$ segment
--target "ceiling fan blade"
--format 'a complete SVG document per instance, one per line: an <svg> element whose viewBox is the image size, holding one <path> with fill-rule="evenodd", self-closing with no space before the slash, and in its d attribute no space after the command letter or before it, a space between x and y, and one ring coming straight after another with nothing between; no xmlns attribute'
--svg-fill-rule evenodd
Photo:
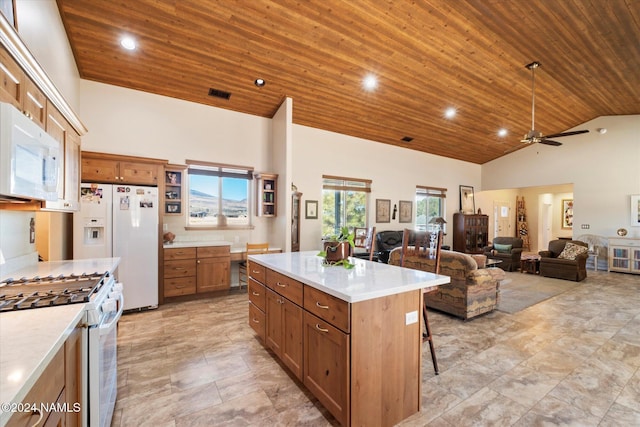
<svg viewBox="0 0 640 427"><path fill-rule="evenodd" d="M552 146L561 146L562 144L562 143L555 141L549 140L545 138L539 141L540 144L544 144Z"/></svg>
<svg viewBox="0 0 640 427"><path fill-rule="evenodd" d="M555 138L569 136L587 133L590 131L588 130L578 130L580 131L575 131L559 133L544 136L546 137L544 138Z"/></svg>

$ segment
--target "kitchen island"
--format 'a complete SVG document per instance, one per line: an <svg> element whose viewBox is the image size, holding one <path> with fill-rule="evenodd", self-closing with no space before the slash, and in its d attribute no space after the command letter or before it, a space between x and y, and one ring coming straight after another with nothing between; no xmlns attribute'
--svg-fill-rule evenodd
<svg viewBox="0 0 640 427"><path fill-rule="evenodd" d="M392 426L420 410L421 363L422 343L421 321L423 290L449 283L450 277L352 258L354 269L323 265L323 260L314 252L249 255L249 323L260 338L304 384L342 425Z"/></svg>
<svg viewBox="0 0 640 427"><path fill-rule="evenodd" d="M0 403L14 405L22 402L47 368L64 346L66 341L73 332L79 322L83 322L84 303L52 307L13 311L0 313ZM119 264L120 258L101 258L98 259L74 260L36 263L0 277L0 282L10 277L15 278L41 276L41 277L100 272L114 272ZM0 412L0 426L5 426L12 414L3 408ZM38 403L52 403L50 402L34 402Z"/></svg>

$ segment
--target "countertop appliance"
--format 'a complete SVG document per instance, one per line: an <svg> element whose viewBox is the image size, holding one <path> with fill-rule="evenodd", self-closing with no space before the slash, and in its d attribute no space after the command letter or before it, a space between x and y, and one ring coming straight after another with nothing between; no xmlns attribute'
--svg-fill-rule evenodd
<svg viewBox="0 0 640 427"><path fill-rule="evenodd" d="M83 424L92 427L102 427L110 425L115 405L117 389L117 331L116 326L122 314L124 304L121 284L116 282L113 276L108 273L93 273L79 275L36 277L15 279L9 278L0 282L0 322L5 312L18 310L41 309L67 304L84 303L87 328L82 331L82 399L81 406L84 412Z"/></svg>
<svg viewBox="0 0 640 427"><path fill-rule="evenodd" d="M109 257L121 257L117 275L124 284L124 310L158 308L158 250L159 240L158 217L158 192L156 187L82 183L81 188L80 211L74 214L74 259Z"/></svg>
<svg viewBox="0 0 640 427"><path fill-rule="evenodd" d="M63 162L63 149L61 143L46 133L43 129L13 106L7 103L0 103L0 198L12 200L58 200L58 186L62 184Z"/></svg>

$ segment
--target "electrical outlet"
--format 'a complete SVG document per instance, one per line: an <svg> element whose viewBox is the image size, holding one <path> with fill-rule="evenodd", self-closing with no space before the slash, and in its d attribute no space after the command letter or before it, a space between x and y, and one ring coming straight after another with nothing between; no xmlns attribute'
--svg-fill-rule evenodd
<svg viewBox="0 0 640 427"><path fill-rule="evenodd" d="M418 313L417 311L413 311L411 312L405 313L405 325L408 325L419 322L418 321Z"/></svg>
<svg viewBox="0 0 640 427"><path fill-rule="evenodd" d="M581 229L590 229L590 225L588 224L581 224Z"/></svg>

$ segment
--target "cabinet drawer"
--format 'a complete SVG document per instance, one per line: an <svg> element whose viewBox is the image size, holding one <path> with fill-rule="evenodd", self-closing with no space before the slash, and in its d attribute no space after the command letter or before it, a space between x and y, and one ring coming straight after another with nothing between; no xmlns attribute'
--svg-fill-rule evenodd
<svg viewBox="0 0 640 427"><path fill-rule="evenodd" d="M264 286L255 280L250 278L249 280L248 289L249 300L257 307L264 312L265 311L266 295L266 291Z"/></svg>
<svg viewBox="0 0 640 427"><path fill-rule="evenodd" d="M189 277L183 277L164 279L164 297L170 297L177 296L194 294L196 291L196 276L191 276Z"/></svg>
<svg viewBox="0 0 640 427"><path fill-rule="evenodd" d="M210 247L200 247L196 248L197 250L197 257L200 258L213 257L230 256L230 246L212 246Z"/></svg>
<svg viewBox="0 0 640 427"><path fill-rule="evenodd" d="M262 283L266 283L265 279L266 273L266 268L263 266L249 260L247 268L248 268L248 275L252 278Z"/></svg>
<svg viewBox="0 0 640 427"><path fill-rule="evenodd" d="M196 248L190 247L188 248L173 248L164 250L164 261L172 260L191 259L196 258Z"/></svg>
<svg viewBox="0 0 640 427"><path fill-rule="evenodd" d="M322 319L328 322L345 332L349 334L350 328L350 304L347 302L309 286L304 286L304 308Z"/></svg>
<svg viewBox="0 0 640 427"><path fill-rule="evenodd" d="M267 286L299 306L303 306L303 284L291 278L269 269L266 269L266 282Z"/></svg>
<svg viewBox="0 0 640 427"><path fill-rule="evenodd" d="M165 261L164 266L164 279L170 278L192 276L196 276L196 262L195 258L190 260Z"/></svg>
<svg viewBox="0 0 640 427"><path fill-rule="evenodd" d="M266 333L266 326L265 313L259 309L251 302L249 305L249 323L251 327L256 333L260 339L264 342Z"/></svg>

